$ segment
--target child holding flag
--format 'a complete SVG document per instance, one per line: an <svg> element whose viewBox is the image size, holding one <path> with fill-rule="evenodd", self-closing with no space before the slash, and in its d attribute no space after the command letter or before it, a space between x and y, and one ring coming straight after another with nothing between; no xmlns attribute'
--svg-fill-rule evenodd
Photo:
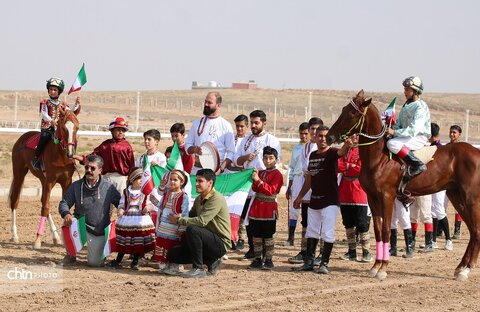
<svg viewBox="0 0 480 312"><path fill-rule="evenodd" d="M183 171L174 169L170 174L169 181L169 188L165 192L161 201L158 206L159 212L158 224L156 230L156 245L153 259L159 261L160 273L175 275L179 273L179 264L168 263L167 254L171 248L180 244L184 233L185 228L175 224L170 224L168 216L171 214L181 214L182 217L187 217L189 212L189 196L184 190L185 185L188 183L187 176Z"/></svg>
<svg viewBox="0 0 480 312"><path fill-rule="evenodd" d="M38 159L49 140L53 139L56 129L59 116L59 109L70 110L70 109L67 103L59 100L59 97L64 90L65 85L63 80L59 78L53 77L47 80L46 87L48 92L49 98L41 101L39 109L42 118L41 123L41 132L39 141L35 150L34 157L31 162L32 166L36 169L41 169L41 165L39 159ZM77 97L74 106L72 110L75 111L80 108L80 97Z"/></svg>
<svg viewBox="0 0 480 312"><path fill-rule="evenodd" d="M269 146L263 147L263 163L267 169L252 172L252 190L256 192L248 214L249 222L249 226L252 232L253 238L254 255L255 259L248 267L250 269L260 269L271 270L274 266L272 259L274 251L274 240L273 236L276 231L276 220L278 217L278 206L276 198L283 184L283 176L276 167L278 156L277 150ZM262 253L265 249L264 260L264 264L262 260Z"/></svg>
<svg viewBox="0 0 480 312"><path fill-rule="evenodd" d="M147 162L153 166L157 166L166 167L167 163L167 160L164 154L158 151L158 147L160 139L161 139L161 135L159 131L155 129L150 129L143 133L144 140L144 144L147 151L139 157L136 162L136 166L142 168L146 166Z"/></svg>
<svg viewBox="0 0 480 312"><path fill-rule="evenodd" d="M142 168L134 167L130 172L128 176L127 188L124 191L118 207L118 219L116 227L116 249L118 253L116 259L111 261L108 266L114 268L118 268L125 254L134 254L130 268L134 270L138 270L138 262L140 255L153 250L155 237L155 228L151 219L147 214L147 206L142 207L145 195L141 192L142 174Z"/></svg>

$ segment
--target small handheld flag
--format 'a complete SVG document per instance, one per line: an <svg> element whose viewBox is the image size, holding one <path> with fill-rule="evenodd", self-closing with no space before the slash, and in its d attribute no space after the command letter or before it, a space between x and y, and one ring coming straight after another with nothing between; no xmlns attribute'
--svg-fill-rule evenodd
<svg viewBox="0 0 480 312"><path fill-rule="evenodd" d="M83 64L79 72L68 93L69 96L72 92L75 92L81 90L82 87L87 81L85 70L85 64Z"/></svg>
<svg viewBox="0 0 480 312"><path fill-rule="evenodd" d="M395 125L396 120L395 105L397 98L398 97L394 97L386 109L381 115L382 120L384 120L386 125L387 123L390 128L393 125Z"/></svg>

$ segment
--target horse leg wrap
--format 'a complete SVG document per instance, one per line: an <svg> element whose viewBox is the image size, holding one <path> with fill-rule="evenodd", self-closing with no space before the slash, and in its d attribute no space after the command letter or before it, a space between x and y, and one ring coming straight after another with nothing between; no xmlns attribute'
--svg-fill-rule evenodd
<svg viewBox="0 0 480 312"><path fill-rule="evenodd" d="M41 216L40 219L38 228L37 233L37 235L42 236L44 232L45 228L45 224L46 224L47 217L43 216Z"/></svg>
<svg viewBox="0 0 480 312"><path fill-rule="evenodd" d="M384 243L381 241L377 242L376 243L376 260L383 260L384 258ZM388 254L388 250L387 248L387 252Z"/></svg>
<svg viewBox="0 0 480 312"><path fill-rule="evenodd" d="M390 244L387 242L385 242L383 246L384 247L383 252L383 261L389 261L390 252L389 248L390 250Z"/></svg>

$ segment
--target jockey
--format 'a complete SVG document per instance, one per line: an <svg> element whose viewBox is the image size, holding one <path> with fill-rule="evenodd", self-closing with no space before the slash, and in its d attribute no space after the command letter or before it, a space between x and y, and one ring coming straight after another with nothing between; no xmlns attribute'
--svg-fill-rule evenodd
<svg viewBox="0 0 480 312"><path fill-rule="evenodd" d="M414 155L412 151L420 149L428 144L428 139L430 136L430 113L427 104L419 98L423 91L423 84L420 78L415 76L407 77L403 82L406 101L401 110L395 125L391 128L387 128L387 135L392 138L387 142L387 148L393 153L410 165L409 174L411 178L426 170L426 165Z"/></svg>
<svg viewBox="0 0 480 312"><path fill-rule="evenodd" d="M60 105L64 110L70 110L68 103L59 101L59 95L63 92L65 84L60 78L52 77L47 82L46 87L48 92L49 98L41 101L39 110L42 117L41 124L41 132L39 142L35 150L35 155L31 162L32 166L37 169L42 169L38 159L48 141L53 137L56 129L59 116L59 109ZM80 99L77 97L73 111L76 111L80 104Z"/></svg>

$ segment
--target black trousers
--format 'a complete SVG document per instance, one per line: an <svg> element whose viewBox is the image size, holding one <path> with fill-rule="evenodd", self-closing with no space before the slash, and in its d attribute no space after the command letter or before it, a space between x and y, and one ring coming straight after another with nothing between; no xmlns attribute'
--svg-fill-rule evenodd
<svg viewBox="0 0 480 312"><path fill-rule="evenodd" d="M40 135L39 142L35 150L35 156L38 158L42 152L46 144L53 138L54 133L54 129L55 128L51 127L47 129L41 129L41 133Z"/></svg>
<svg viewBox="0 0 480 312"><path fill-rule="evenodd" d="M192 263L194 268L202 268L205 263L208 267L219 258L226 254L225 245L218 235L202 227L194 225L189 225L186 229L185 237L186 236L185 241L181 244L172 248L167 254L167 258L169 262L181 264L188 264Z"/></svg>
<svg viewBox="0 0 480 312"><path fill-rule="evenodd" d="M369 230L370 219L367 214L368 212L368 206L352 205L341 205L340 208L342 217L342 221L345 228L352 228L356 227L359 233L363 233Z"/></svg>

